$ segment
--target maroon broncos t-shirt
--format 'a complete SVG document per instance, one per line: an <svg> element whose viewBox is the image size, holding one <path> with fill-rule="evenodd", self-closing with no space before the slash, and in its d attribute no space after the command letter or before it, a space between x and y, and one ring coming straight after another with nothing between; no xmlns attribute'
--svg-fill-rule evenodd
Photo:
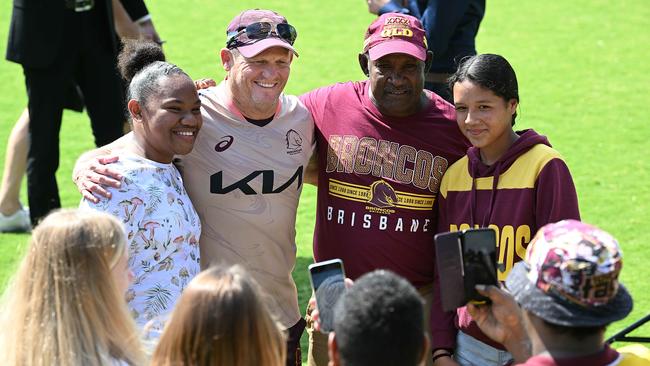
<svg viewBox="0 0 650 366"><path fill-rule="evenodd" d="M369 99L369 82L365 81L341 83L318 89L304 95L300 99L311 112L315 122L319 168L316 224L314 236L314 256L317 261L338 258L343 259L347 276L354 279L365 273L379 268L388 269L404 277L417 287L431 284L434 276L434 252L433 237L437 228L435 204L442 177L448 166L465 154L468 144L456 126L454 107L435 94L427 92L428 106L414 115L403 118L389 117L381 114Z"/></svg>

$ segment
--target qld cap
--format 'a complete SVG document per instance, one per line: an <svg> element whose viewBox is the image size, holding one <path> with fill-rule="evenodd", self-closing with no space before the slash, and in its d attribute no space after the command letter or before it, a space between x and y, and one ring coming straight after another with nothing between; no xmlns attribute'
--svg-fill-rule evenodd
<svg viewBox="0 0 650 366"><path fill-rule="evenodd" d="M425 32L421 23L417 18L409 15L398 13L387 13L382 15L370 24L365 35L364 42L363 53L368 52L370 59L374 61L388 54L399 53L410 55L422 61L426 61L427 51L427 46Z"/></svg>

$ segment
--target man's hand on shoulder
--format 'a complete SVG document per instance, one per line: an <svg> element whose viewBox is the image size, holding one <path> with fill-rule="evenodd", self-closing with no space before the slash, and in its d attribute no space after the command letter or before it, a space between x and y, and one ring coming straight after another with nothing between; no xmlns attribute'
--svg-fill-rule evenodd
<svg viewBox="0 0 650 366"><path fill-rule="evenodd" d="M121 137L112 143L87 152L81 155L75 164L72 175L72 179L78 190L86 200L95 203L99 203L99 198L103 197L110 198L110 193L104 188L109 187L120 188L122 176L117 170L112 169L109 165L119 160L119 157L112 152L125 148L130 143L132 143L133 133L131 132Z"/></svg>
<svg viewBox="0 0 650 366"><path fill-rule="evenodd" d="M98 203L101 197L110 198L112 194L106 189L107 187L120 188L122 176L117 170L111 169L109 165L119 160L119 157L114 155L99 156L83 161L79 161L76 165L73 174L73 180L78 190L86 200L94 203Z"/></svg>
<svg viewBox="0 0 650 366"><path fill-rule="evenodd" d="M194 83L197 90L204 89L211 87L213 87L217 85L215 81L213 79L207 78L201 78L203 79L194 80Z"/></svg>

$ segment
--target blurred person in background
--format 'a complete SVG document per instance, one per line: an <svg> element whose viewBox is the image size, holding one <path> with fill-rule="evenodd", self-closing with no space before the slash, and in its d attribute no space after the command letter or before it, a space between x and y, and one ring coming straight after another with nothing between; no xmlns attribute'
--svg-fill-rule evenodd
<svg viewBox="0 0 650 366"><path fill-rule="evenodd" d="M329 334L328 347L331 366L414 366L424 364L427 358L428 340L425 329L423 302L416 289L407 281L389 271L376 270L362 276L344 293L335 306L334 315L334 330Z"/></svg>
<svg viewBox="0 0 650 366"><path fill-rule="evenodd" d="M85 105L88 109L96 145L100 146L112 141L122 135L123 121L123 97L122 84L115 68L118 45L114 21L124 22L126 18L136 19L144 33L159 41L158 37L142 0L128 1L121 3L105 0L71 0L63 2L42 2L35 0L14 0L13 10L6 56L8 60L22 64L28 95L28 114L18 121L29 125L29 144L27 163L29 211L32 225L54 208L60 207L57 182L55 176L59 160L59 133L63 108L68 103L66 90L72 85L78 85L82 92ZM8 231L25 231L24 217L26 213L21 208L17 195L22 168L22 159L25 149L18 147L15 151L20 162L8 168L14 176L6 182L15 186L5 188L1 209L0 226L4 220ZM15 143L25 142L26 138L15 138ZM16 130L17 134L24 130L24 126ZM126 27L121 27L117 28L126 32ZM126 9L127 14L122 13L121 8Z"/></svg>
<svg viewBox="0 0 650 366"><path fill-rule="evenodd" d="M3 177L0 186L0 232L27 232L31 229L31 225L28 208L23 207L19 200L22 178L25 173L29 142L29 111L26 107L13 127L6 145ZM128 39L141 38L159 41L159 37L154 27L150 16L144 4L137 1L125 1L126 9L120 0L112 0L115 30L119 37ZM78 86L72 84L66 91L64 102L64 108L78 112L83 112L83 98Z"/></svg>

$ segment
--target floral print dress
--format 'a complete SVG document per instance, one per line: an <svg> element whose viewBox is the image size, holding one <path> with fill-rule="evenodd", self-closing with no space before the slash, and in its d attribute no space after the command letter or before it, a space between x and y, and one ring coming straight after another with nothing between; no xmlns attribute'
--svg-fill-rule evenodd
<svg viewBox="0 0 650 366"><path fill-rule="evenodd" d="M105 212L118 216L125 225L129 252L129 267L134 272L135 278L126 295L129 308L138 326L146 330L150 337L157 338L180 295L189 282L200 270L200 259L198 243L201 231L199 218L184 188L180 174L174 165L155 162L135 155L121 155L119 161L110 166L121 172L124 177L120 189L108 188L112 195L111 199L104 199L96 204L83 200L79 206Z"/></svg>

